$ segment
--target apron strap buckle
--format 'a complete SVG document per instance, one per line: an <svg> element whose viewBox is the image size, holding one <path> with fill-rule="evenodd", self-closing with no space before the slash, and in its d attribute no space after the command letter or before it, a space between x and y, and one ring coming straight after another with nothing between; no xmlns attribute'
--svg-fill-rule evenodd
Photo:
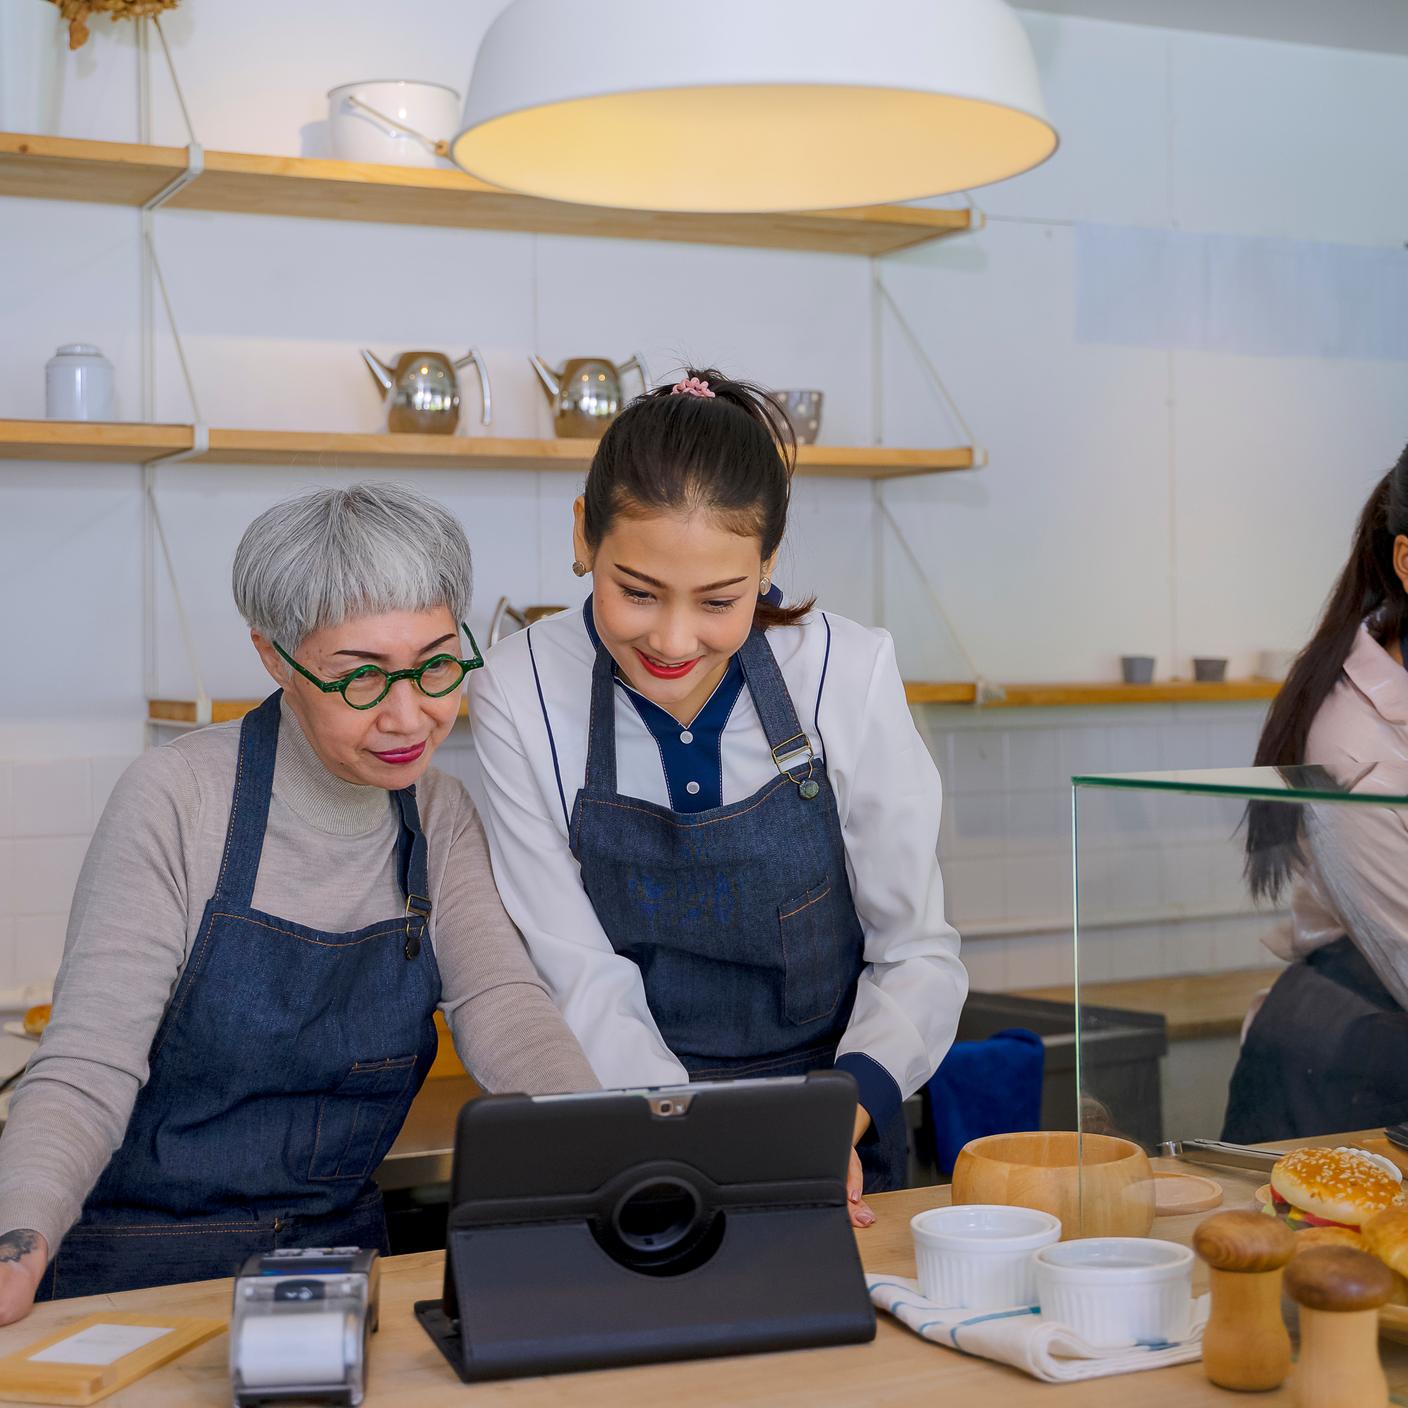
<svg viewBox="0 0 1408 1408"><path fill-rule="evenodd" d="M821 789L814 779L815 755L808 736L803 732L785 740L771 749L771 755L779 773L797 786L802 797L807 800L815 798ZM793 772L805 762L805 773Z"/></svg>
<svg viewBox="0 0 1408 1408"><path fill-rule="evenodd" d="M411 960L419 955L421 943L432 908L430 898L409 893L406 902L406 921L405 928L406 942L404 951L406 959Z"/></svg>

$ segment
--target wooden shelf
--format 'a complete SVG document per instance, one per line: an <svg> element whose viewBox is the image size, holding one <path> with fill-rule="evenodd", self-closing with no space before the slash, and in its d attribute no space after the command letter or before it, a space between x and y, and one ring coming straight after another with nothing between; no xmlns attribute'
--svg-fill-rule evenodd
<svg viewBox="0 0 1408 1408"><path fill-rule="evenodd" d="M1118 682L1094 683L1004 684L1005 698L984 702L985 708L1083 707L1114 705L1186 703L1223 703L1271 700L1279 692L1281 682L1258 679L1215 682L1171 681L1150 684L1130 685ZM910 683L905 686L910 704L975 704L976 686L969 683Z"/></svg>
<svg viewBox="0 0 1408 1408"><path fill-rule="evenodd" d="M153 699L148 701L148 722L195 726L199 721L196 701L192 700ZM211 716L208 722L216 724L236 721L259 706L262 699L223 699L211 701ZM468 717L467 700L461 699L458 715L462 720Z"/></svg>
<svg viewBox="0 0 1408 1408"><path fill-rule="evenodd" d="M527 439L464 435L446 436L210 429L208 451L183 463L395 469L444 468L507 470L557 470L586 472L598 442L580 439ZM0 420L0 459L137 463L191 448L193 440L191 426L120 423ZM798 453L798 473L809 476L892 478L974 468L976 459L971 448L919 449L872 447L802 446Z"/></svg>
<svg viewBox="0 0 1408 1408"><path fill-rule="evenodd" d="M875 255L891 252L971 229L970 211L900 206L760 215L694 215L599 208L547 201L495 189L461 172L288 157L205 151L203 172L171 198L166 208L613 238L626 238ZM186 169L186 149L0 132L0 195L140 206Z"/></svg>
<svg viewBox="0 0 1408 1408"><path fill-rule="evenodd" d="M1118 684L1006 685L1007 698L1000 703L988 703L983 707L1082 707L1095 705L1188 702L1241 702L1273 699L1280 686L1276 681L1240 680L1214 684L1172 681L1162 685L1128 686ZM974 704L977 689L971 683L913 683L905 684L909 704ZM150 700L147 714L150 721L196 724L196 705L191 700ZM212 701L212 722L225 722L241 718L261 701L253 699ZM462 703L459 716L467 718L467 707Z"/></svg>

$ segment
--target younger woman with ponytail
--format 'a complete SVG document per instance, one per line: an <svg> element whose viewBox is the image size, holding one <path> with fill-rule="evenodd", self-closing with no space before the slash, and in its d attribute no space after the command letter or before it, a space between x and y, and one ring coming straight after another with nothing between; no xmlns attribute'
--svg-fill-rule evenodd
<svg viewBox="0 0 1408 1408"><path fill-rule="evenodd" d="M1267 940L1289 964L1252 1020L1233 1079L1223 1137L1243 1142L1295 1137L1395 1123L1408 1114L1408 814L1389 808L1252 802L1246 820L1246 871L1254 897L1275 901L1289 890L1290 916ZM1258 766L1321 765L1337 786L1402 794L1408 779L1408 460L1408 449L1377 485L1361 513L1351 551L1313 637L1298 658L1268 714L1255 759Z"/></svg>
<svg viewBox="0 0 1408 1408"><path fill-rule="evenodd" d="M470 697L495 874L505 904L604 1086L649 1086L704 1079L798 1074L833 1065L854 1075L861 1096L851 1174L852 1221L874 1221L859 1195L903 1183L906 1144L901 1102L930 1077L951 1044L967 986L935 856L941 797L939 776L913 724L889 636L802 603L786 606L772 576L786 524L794 446L787 420L758 389L704 369L635 401L606 431L575 509L573 569L594 587L582 610L543 620L497 646Z"/></svg>

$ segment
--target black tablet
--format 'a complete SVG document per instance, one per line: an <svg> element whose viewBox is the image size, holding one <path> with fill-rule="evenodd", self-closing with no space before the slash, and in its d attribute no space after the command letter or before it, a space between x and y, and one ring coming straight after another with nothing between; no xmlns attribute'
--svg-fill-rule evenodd
<svg viewBox="0 0 1408 1408"><path fill-rule="evenodd" d="M417 1317L465 1381L645 1362L869 1340L876 1328L846 1207L845 1184L856 1104L855 1082L845 1072L825 1071L801 1077L548 1097L488 1096L464 1106L457 1127L443 1298L416 1304Z"/></svg>

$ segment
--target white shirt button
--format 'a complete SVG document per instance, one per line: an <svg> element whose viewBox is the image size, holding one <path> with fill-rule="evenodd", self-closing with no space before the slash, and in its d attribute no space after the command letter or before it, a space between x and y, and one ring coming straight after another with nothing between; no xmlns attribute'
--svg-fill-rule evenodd
<svg viewBox="0 0 1408 1408"><path fill-rule="evenodd" d="M691 795L697 795L700 791L700 784L695 781L691 781L686 784L686 791Z"/></svg>
<svg viewBox="0 0 1408 1408"><path fill-rule="evenodd" d="M683 744L687 745L693 742L693 735L691 731L687 729L681 732L679 736L679 741Z"/></svg>

